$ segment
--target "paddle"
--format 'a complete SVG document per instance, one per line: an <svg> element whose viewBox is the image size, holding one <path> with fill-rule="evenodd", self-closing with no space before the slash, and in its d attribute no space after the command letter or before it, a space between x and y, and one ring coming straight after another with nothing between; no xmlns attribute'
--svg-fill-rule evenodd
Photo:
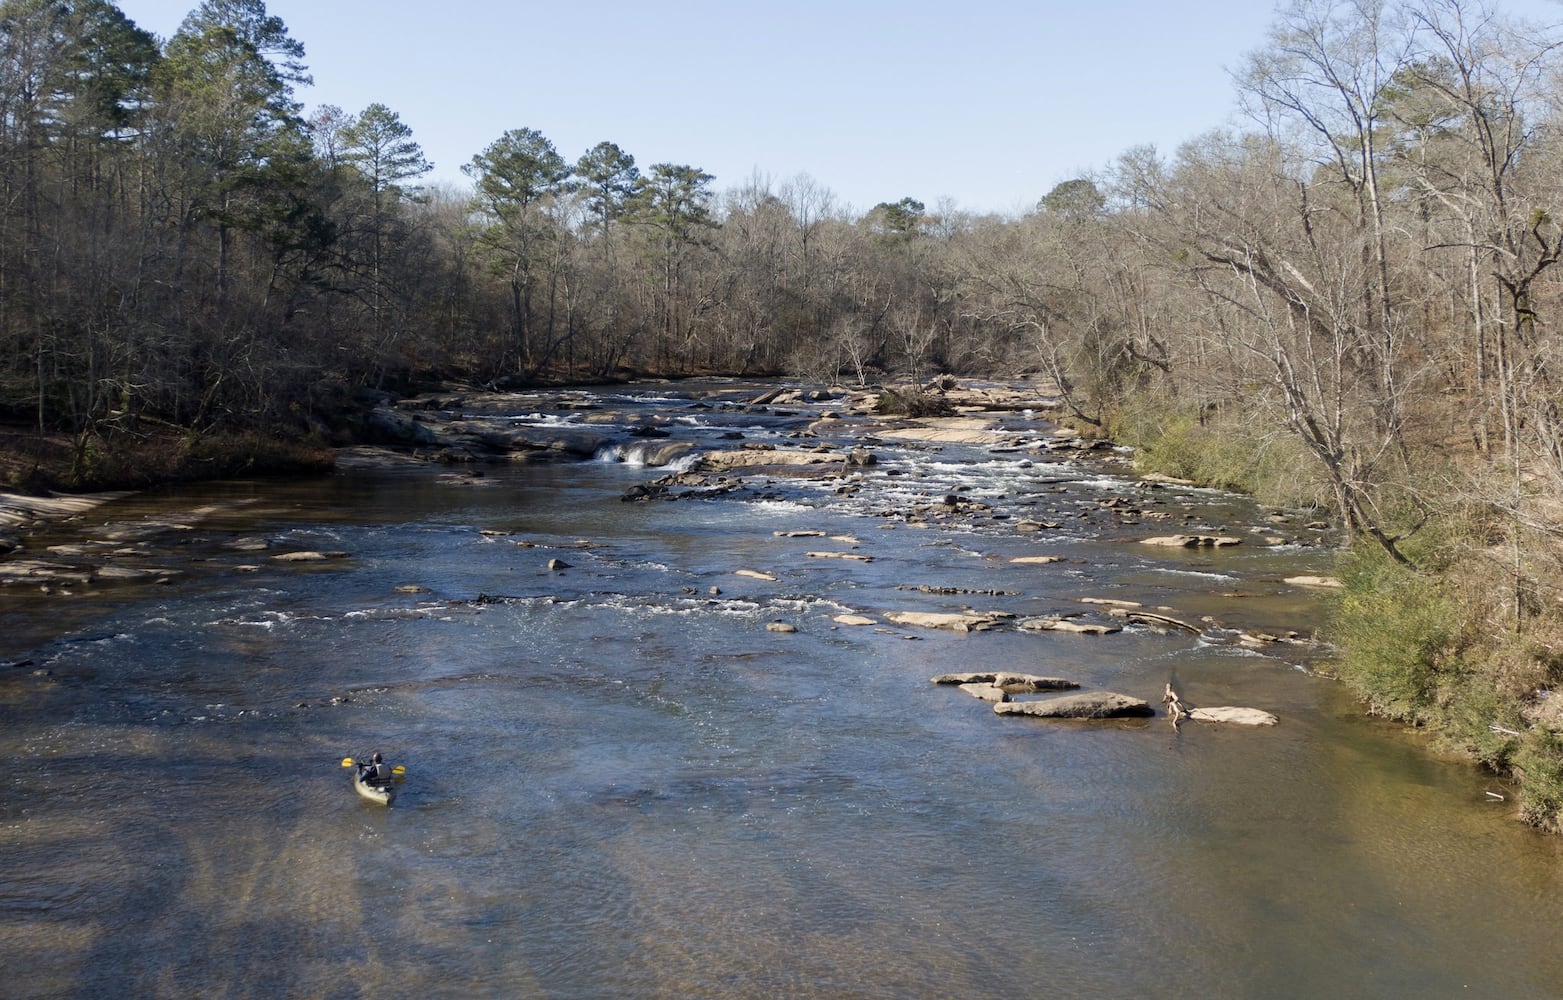
<svg viewBox="0 0 1563 1000"><path fill-rule="evenodd" d="M392 767L392 773L396 775L401 775L406 773L406 766L398 764ZM352 757L344 757L340 765L345 768L354 766L356 762Z"/></svg>

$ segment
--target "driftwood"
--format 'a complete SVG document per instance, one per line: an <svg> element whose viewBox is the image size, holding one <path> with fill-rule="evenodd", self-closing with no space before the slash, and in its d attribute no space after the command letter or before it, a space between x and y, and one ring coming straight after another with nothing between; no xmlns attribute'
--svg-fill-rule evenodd
<svg viewBox="0 0 1563 1000"><path fill-rule="evenodd" d="M1203 631L1201 627L1164 614L1113 607L1109 609L1109 613L1118 617L1123 617L1132 622L1173 630L1182 630L1195 634L1199 634Z"/></svg>

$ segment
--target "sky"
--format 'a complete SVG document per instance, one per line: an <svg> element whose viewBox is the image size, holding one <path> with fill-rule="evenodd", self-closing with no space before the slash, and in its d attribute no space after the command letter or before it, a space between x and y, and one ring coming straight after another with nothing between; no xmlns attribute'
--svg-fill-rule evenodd
<svg viewBox="0 0 1563 1000"><path fill-rule="evenodd" d="M303 45L314 84L297 92L307 111L328 103L353 114L378 101L396 113L436 167L426 182L467 183L459 169L508 130L530 127L544 134L569 163L600 141L614 141L644 169L659 161L695 166L715 176L714 189L727 190L757 179L778 185L804 175L833 193L838 206L861 211L906 197L978 213L1026 212L1056 184L1105 167L1131 147L1148 144L1169 155L1184 141L1237 120L1233 73L1265 40L1274 7L1266 0L1030 0L798 0L768 4L727 0L602 0L580 5L532 0L268 0L267 7ZM199 0L118 0L127 17L162 38L170 37ZM1506 12L1538 20L1563 21L1561 0L1497 0Z"/></svg>

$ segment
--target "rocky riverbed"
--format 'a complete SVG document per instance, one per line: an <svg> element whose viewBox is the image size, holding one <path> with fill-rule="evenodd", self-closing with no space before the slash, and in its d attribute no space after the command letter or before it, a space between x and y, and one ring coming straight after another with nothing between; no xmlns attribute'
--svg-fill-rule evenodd
<svg viewBox="0 0 1563 1000"><path fill-rule="evenodd" d="M1047 420L1058 413L1058 398L1046 384L1026 381L1002 384L943 379L927 392L941 416L907 417L880 413L880 393L864 390L709 386L693 392L667 385L661 405L648 407L643 396L569 390L526 394L448 391L378 402L366 423L372 443L341 449L336 460L342 471L438 465L440 478L458 486L483 486L489 466L519 463L609 460L645 469L648 478L623 492L626 504L718 499L765 501L798 489L862 500L886 526L1004 532L1043 538L1086 520L1143 546L1182 549L1314 545L1326 539L1326 526L1302 512L1277 512L1240 534L1201 525L1196 506L1167 495L1177 482L1142 478L1132 495L1114 491L1083 511L1077 503L1052 507L1031 499L1024 508L968 488L925 482L888 456L934 455L960 447L1047 479L1048 472L1084 455L1127 470L1127 461L1108 443ZM95 525L83 538L31 551L28 532L48 519L78 517L122 494L85 497L0 496L0 531L10 555L0 560L0 588L28 587L62 597L128 584L168 584L182 573L162 555L214 509L193 509L180 519ZM1065 632L1085 636L1109 636L1130 625L1261 648L1308 643L1297 631L1227 626L1210 614L1196 619L1170 607L1083 595L1077 608L1038 616L968 606L961 610L855 609L837 616L838 625L957 631ZM1154 714L1145 701L1109 691L1013 705L1010 693L995 699L998 712L1088 719ZM234 565L237 571L255 571L259 561L300 566L347 558L349 552L293 546L266 537L225 540L224 549L256 561ZM819 536L826 543L804 553L807 560L870 562L874 557L856 538L793 530L788 537ZM1028 554L1009 558L1011 565L1046 566L1070 562L1060 554ZM743 570L751 579L775 582L774 566ZM556 557L546 567L554 573L572 566ZM1201 717L1208 721L1233 721L1216 712ZM772 632L796 628L777 620ZM992 694L979 683L971 693Z"/></svg>

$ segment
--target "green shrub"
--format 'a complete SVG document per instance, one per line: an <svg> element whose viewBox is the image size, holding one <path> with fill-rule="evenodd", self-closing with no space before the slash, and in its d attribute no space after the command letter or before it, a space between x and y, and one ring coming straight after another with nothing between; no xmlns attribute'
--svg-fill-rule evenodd
<svg viewBox="0 0 1563 1000"><path fill-rule="evenodd" d="M1137 470L1190 480L1204 485L1248 493L1265 503L1290 506L1306 506L1319 504L1321 492L1314 461L1293 434L1256 430L1271 427L1270 421L1255 419L1251 415L1211 409L1203 413L1155 396L1139 396L1125 402L1111 417L1109 432L1115 441L1134 448Z"/></svg>
<svg viewBox="0 0 1563 1000"><path fill-rule="evenodd" d="M1514 772L1521 779L1520 796L1520 812L1523 819L1533 825L1556 832L1563 831L1563 735L1544 727L1531 730L1521 744L1514 758Z"/></svg>
<svg viewBox="0 0 1563 1000"><path fill-rule="evenodd" d="M1352 555L1343 578L1345 589L1328 626L1328 635L1343 652L1337 668L1341 677L1367 704L1374 713L1418 724L1440 721L1440 697L1452 694L1447 685L1462 673L1458 638L1465 624L1460 607L1443 596L1435 580L1393 562L1375 546L1359 545Z"/></svg>

